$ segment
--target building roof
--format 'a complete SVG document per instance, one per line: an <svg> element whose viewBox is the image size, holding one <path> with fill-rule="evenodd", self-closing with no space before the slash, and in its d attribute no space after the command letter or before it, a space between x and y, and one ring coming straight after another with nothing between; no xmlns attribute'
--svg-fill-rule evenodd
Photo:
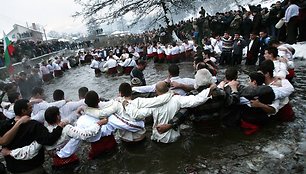
<svg viewBox="0 0 306 174"><path fill-rule="evenodd" d="M128 31L114 31L114 32L110 34L112 35L118 35L119 36L128 35L131 33Z"/></svg>
<svg viewBox="0 0 306 174"><path fill-rule="evenodd" d="M21 26L23 25L15 24L12 26L14 27L8 34L8 35L12 33L15 29L16 27L17 29L17 26L24 28L25 28L32 31L41 33L42 35L43 33L41 31L32 29L27 27Z"/></svg>

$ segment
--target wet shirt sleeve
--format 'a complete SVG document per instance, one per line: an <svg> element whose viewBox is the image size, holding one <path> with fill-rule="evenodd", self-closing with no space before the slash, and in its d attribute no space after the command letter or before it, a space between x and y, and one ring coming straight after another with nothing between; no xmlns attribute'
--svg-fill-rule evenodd
<svg viewBox="0 0 306 174"><path fill-rule="evenodd" d="M85 114L93 117L101 119L101 118L109 116L117 112L118 112L118 111L120 107L121 103L117 102L118 101L113 101L111 105L101 108L102 109L96 108L86 108L85 110Z"/></svg>
<svg viewBox="0 0 306 174"><path fill-rule="evenodd" d="M33 158L37 155L39 151L42 146L43 145L39 144L35 141L33 141L30 145L22 147L23 148L19 148L11 150L10 156L12 156L14 158L18 160L29 160Z"/></svg>
<svg viewBox="0 0 306 174"><path fill-rule="evenodd" d="M72 138L83 140L85 140L90 137L97 135L100 129L100 126L97 124L93 124L93 125L85 129L76 127L74 127L71 125L66 125L64 129L67 133L68 136Z"/></svg>
<svg viewBox="0 0 306 174"><path fill-rule="evenodd" d="M208 97L208 96L210 92L210 88L208 88L204 90L198 94L194 96L195 95L185 96L174 96L178 98L178 102L180 103L181 107L181 108L194 107L195 107L205 102L212 97Z"/></svg>

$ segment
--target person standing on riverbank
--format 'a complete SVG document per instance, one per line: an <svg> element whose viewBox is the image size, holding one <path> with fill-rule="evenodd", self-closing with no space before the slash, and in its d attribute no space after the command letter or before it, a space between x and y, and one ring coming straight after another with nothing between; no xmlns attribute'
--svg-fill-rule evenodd
<svg viewBox="0 0 306 174"><path fill-rule="evenodd" d="M299 15L299 11L300 7L298 6L297 5L297 0L289 0L288 7L285 12L285 15L284 20L286 25L287 33L287 38L286 40L288 44L295 44L297 40L298 33L299 19L298 20Z"/></svg>
<svg viewBox="0 0 306 174"><path fill-rule="evenodd" d="M259 38L258 38L256 33L254 32L253 31L250 35L250 37L248 42L247 51L247 55L245 65L256 65L256 63L258 60L258 56L260 49L260 43Z"/></svg>

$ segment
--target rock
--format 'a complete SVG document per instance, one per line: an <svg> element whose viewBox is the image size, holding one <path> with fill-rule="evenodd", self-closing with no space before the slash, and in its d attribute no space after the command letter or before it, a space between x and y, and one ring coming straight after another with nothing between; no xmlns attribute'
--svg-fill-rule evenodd
<svg viewBox="0 0 306 174"><path fill-rule="evenodd" d="M181 125L180 126L181 131L182 130L186 129L190 129L191 127L189 125L183 124Z"/></svg>
<svg viewBox="0 0 306 174"><path fill-rule="evenodd" d="M255 171L259 171L258 168L253 165L252 162L248 161L246 163L251 170Z"/></svg>
<svg viewBox="0 0 306 174"><path fill-rule="evenodd" d="M280 149L284 152L286 152L290 151L288 147L284 146L270 145L267 147L263 148L263 151L268 153L268 154L272 155L272 157L280 159L284 158L284 154L281 153L279 149Z"/></svg>
<svg viewBox="0 0 306 174"><path fill-rule="evenodd" d="M274 157L280 159L284 158L284 155L277 151L277 150L274 150L267 152Z"/></svg>
<svg viewBox="0 0 306 174"><path fill-rule="evenodd" d="M200 163L199 166L202 168L206 168L208 167L204 164Z"/></svg>
<svg viewBox="0 0 306 174"><path fill-rule="evenodd" d="M297 149L296 154L301 155L306 155L306 142L301 142L297 144L299 144L298 147L298 151Z"/></svg>

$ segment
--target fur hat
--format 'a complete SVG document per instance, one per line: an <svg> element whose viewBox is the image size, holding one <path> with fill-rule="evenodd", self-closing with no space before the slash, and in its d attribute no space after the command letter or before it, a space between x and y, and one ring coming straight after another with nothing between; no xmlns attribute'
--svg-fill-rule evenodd
<svg viewBox="0 0 306 174"><path fill-rule="evenodd" d="M141 86L142 84L141 80L138 78L135 77L131 79L131 85L134 86Z"/></svg>
<svg viewBox="0 0 306 174"><path fill-rule="evenodd" d="M195 76L195 86L194 84L195 89L199 88L201 86L205 86L209 85L213 83L212 74L206 69L201 69L199 70L198 70Z"/></svg>

